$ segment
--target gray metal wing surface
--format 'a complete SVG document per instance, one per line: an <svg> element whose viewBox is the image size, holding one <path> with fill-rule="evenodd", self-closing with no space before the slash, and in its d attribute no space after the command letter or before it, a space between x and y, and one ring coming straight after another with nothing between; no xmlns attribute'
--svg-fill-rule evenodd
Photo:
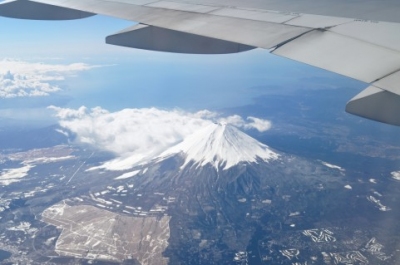
<svg viewBox="0 0 400 265"><path fill-rule="evenodd" d="M186 1L130 0L16 0L1 2L0 7L0 15L9 17L33 19L73 19L87 17L94 14L101 14L138 22L139 24L106 37L106 43L149 50L184 53L215 54L241 52L256 48L264 48L275 54L334 72L369 84L368 88L349 101L346 107L348 112L364 117L389 124L400 125L400 0L320 0L190 0Z"/></svg>

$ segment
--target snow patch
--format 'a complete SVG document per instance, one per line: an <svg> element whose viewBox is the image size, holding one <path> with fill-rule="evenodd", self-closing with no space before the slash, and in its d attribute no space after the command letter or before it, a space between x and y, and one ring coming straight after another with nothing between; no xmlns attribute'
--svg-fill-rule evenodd
<svg viewBox="0 0 400 265"><path fill-rule="evenodd" d="M69 133L66 131L59 129L55 129L55 131L67 137L69 137Z"/></svg>
<svg viewBox="0 0 400 265"><path fill-rule="evenodd" d="M125 179L133 177L139 173L140 171L141 170L136 170L134 171L125 173L118 177L117 177L113 179L117 180Z"/></svg>
<svg viewBox="0 0 400 265"><path fill-rule="evenodd" d="M0 179L0 184L3 185L8 185L15 182L19 182L21 178L22 178L28 175L29 170L33 168L35 166L31 165L26 165L23 167L19 168L5 169L1 172Z"/></svg>
<svg viewBox="0 0 400 265"><path fill-rule="evenodd" d="M188 163L193 162L199 166L204 166L209 163L217 169L221 168L225 171L241 162L256 163L258 159L262 160L266 162L278 159L279 155L268 148L268 146L261 143L231 125L223 124L215 124L213 123L186 138L180 143L170 148L161 154L158 158L165 158L177 154L183 154L186 158L182 168L184 168Z"/></svg>
<svg viewBox="0 0 400 265"><path fill-rule="evenodd" d="M24 164L37 163L43 163L41 164L47 163L51 163L63 161L77 158L75 156L69 155L70 156L56 157L41 157L30 160L27 160L23 162Z"/></svg>
<svg viewBox="0 0 400 265"><path fill-rule="evenodd" d="M143 164L147 161L151 159L151 155L135 154L131 155L126 156L128 157L119 157L106 162L98 166L87 169L87 171L99 170L103 169L111 171L115 171L128 170L137 165Z"/></svg>
<svg viewBox="0 0 400 265"><path fill-rule="evenodd" d="M381 203L381 201L376 198L372 196L369 196L367 197L368 201L369 201L373 203L378 207L380 211L390 211L391 209L391 208L386 206Z"/></svg>
<svg viewBox="0 0 400 265"><path fill-rule="evenodd" d="M396 180L400 180L400 171L393 171L395 172L391 172L392 178Z"/></svg>
<svg viewBox="0 0 400 265"><path fill-rule="evenodd" d="M22 222L18 225L13 227L7 228L7 230L12 231L21 231L25 233L25 234L29 234L31 235L35 234L38 230L37 228L31 227L31 223L27 222Z"/></svg>
<svg viewBox="0 0 400 265"><path fill-rule="evenodd" d="M336 165L335 165L322 161L320 162L327 167L334 169L337 169L341 171L345 171L346 170L341 167Z"/></svg>
<svg viewBox="0 0 400 265"><path fill-rule="evenodd" d="M272 202L272 200L266 199L261 201L263 202L261 203L267 204L271 204Z"/></svg>
<svg viewBox="0 0 400 265"><path fill-rule="evenodd" d="M46 209L46 216L50 218L55 218L63 215L64 213L64 211L67 206L64 200L63 203L57 204L54 205Z"/></svg>

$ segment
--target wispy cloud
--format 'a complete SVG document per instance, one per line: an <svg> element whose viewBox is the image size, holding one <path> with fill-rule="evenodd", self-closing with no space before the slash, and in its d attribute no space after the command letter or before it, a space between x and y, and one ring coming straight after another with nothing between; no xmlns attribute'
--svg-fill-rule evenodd
<svg viewBox="0 0 400 265"><path fill-rule="evenodd" d="M74 75L78 72L88 70L96 66L89 65L84 63L62 64L54 64L36 63L11 59L4 59L0 61L0 98L32 97L47 96L62 89L54 83L57 81L62 81L68 76Z"/></svg>
<svg viewBox="0 0 400 265"><path fill-rule="evenodd" d="M110 151L116 154L120 158L104 165L104 168L115 170L129 169L133 165L150 157L156 156L171 146L180 142L186 137L192 134L202 128L214 122L222 122L232 124L243 129L255 129L261 131L266 131L272 126L269 121L253 117L249 117L244 119L238 115L225 117L218 113L205 110L193 113L179 110L161 110L156 108L126 109L115 112L110 112L99 107L91 109L84 107L76 109L63 108L52 106L49 108L55 111L61 126L75 133L79 142L92 145L102 150Z"/></svg>

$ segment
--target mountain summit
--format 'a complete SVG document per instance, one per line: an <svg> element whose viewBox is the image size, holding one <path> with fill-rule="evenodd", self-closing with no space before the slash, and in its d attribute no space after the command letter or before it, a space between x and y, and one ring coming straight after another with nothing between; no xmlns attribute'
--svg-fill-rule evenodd
<svg viewBox="0 0 400 265"><path fill-rule="evenodd" d="M203 166L209 163L217 169L222 168L226 170L241 162L257 163L258 158L266 162L277 159L279 155L268 148L268 146L261 143L231 125L218 123L220 124L212 124L193 134L186 138L180 143L168 149L161 154L158 158L164 158L172 155L181 154L186 158L182 168L186 166L189 162L193 162L199 166Z"/></svg>

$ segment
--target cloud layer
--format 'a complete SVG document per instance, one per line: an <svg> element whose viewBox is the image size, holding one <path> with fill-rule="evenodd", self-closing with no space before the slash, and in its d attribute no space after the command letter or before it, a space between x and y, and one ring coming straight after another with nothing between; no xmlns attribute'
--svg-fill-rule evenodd
<svg viewBox="0 0 400 265"><path fill-rule="evenodd" d="M84 107L77 109L60 108L52 106L51 109L55 111L61 126L75 133L77 137L78 142L90 144L102 150L110 151L116 154L119 158L103 165L103 167L112 170L118 170L129 169L133 165L154 156L158 155L169 147L180 142L186 137L192 134L198 130L214 122L222 122L231 124L246 130L249 129L255 129L259 131L266 131L272 126L269 121L249 116L246 120L237 115L227 117L223 117L218 113L205 110L198 112L192 113L179 110L161 110L156 108L126 109L116 112L110 112L99 107L91 109Z"/></svg>
<svg viewBox="0 0 400 265"><path fill-rule="evenodd" d="M53 64L35 63L9 59L4 59L0 61L0 98L30 97L47 96L61 90L54 82L64 80L66 76L69 76L75 74L80 71L88 70L97 66L91 66L83 63L65 64Z"/></svg>

